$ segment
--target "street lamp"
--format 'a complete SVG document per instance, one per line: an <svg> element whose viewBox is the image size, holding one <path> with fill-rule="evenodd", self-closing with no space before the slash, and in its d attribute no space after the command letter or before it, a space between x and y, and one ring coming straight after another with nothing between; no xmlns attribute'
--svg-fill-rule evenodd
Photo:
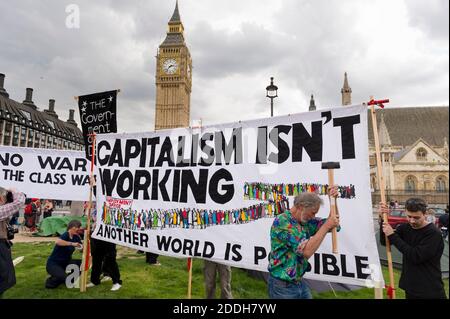
<svg viewBox="0 0 450 319"><path fill-rule="evenodd" d="M277 97L278 96L277 93L278 87L273 84L273 77L270 77L271 81L270 85L266 87L266 91L267 91L266 97L270 98L271 102L271 117L273 117L273 99Z"/></svg>

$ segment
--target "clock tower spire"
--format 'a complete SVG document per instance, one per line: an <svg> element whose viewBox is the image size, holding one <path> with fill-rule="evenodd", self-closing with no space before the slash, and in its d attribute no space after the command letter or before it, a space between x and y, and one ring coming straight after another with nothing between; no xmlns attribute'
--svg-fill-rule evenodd
<svg viewBox="0 0 450 319"><path fill-rule="evenodd" d="M188 47L186 45L184 37L184 27L181 21L177 1L173 14L168 24L168 28L166 37L159 47L156 59L156 101L155 130L176 128L179 127L188 127L190 120L190 98L192 82L192 61Z"/></svg>

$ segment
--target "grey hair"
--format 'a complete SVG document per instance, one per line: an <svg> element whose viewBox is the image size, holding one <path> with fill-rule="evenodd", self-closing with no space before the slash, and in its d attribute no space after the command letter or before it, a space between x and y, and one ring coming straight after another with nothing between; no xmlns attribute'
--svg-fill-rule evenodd
<svg viewBox="0 0 450 319"><path fill-rule="evenodd" d="M8 190L2 187L0 187L0 198L6 198L7 194L8 194Z"/></svg>
<svg viewBox="0 0 450 319"><path fill-rule="evenodd" d="M312 193L306 192L307 193L302 193L298 195L294 198L294 206L301 206L305 208L315 207L318 205L322 205L323 201L316 193Z"/></svg>

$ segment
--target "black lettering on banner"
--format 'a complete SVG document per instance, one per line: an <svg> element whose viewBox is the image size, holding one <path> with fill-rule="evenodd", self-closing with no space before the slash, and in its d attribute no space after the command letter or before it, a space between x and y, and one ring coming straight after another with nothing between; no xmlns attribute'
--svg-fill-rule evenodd
<svg viewBox="0 0 450 319"><path fill-rule="evenodd" d="M153 180L154 182L152 184L152 199L154 200L158 200L158 184L154 181L157 181L159 176L159 170L153 170Z"/></svg>
<svg viewBox="0 0 450 319"><path fill-rule="evenodd" d="M280 164L285 162L289 157L289 146L286 141L283 140L280 136L280 134L287 134L291 131L291 126L287 125L277 125L271 130L269 134L269 138L273 145L277 147L278 153L272 152L269 156L268 160L274 163Z"/></svg>
<svg viewBox="0 0 450 319"><path fill-rule="evenodd" d="M342 274L343 277L347 277L354 278L355 276L355 274L350 272L347 272L346 255L342 254L339 256L341 256Z"/></svg>
<svg viewBox="0 0 450 319"><path fill-rule="evenodd" d="M267 146L267 137L268 131L267 126L261 126L263 127L258 127L257 140L257 151L255 164L267 164L267 151L268 153Z"/></svg>
<svg viewBox="0 0 450 319"><path fill-rule="evenodd" d="M128 198L133 192L133 174L128 170L124 170L126 171L122 171L117 181L117 188L116 186L117 193L120 198Z"/></svg>
<svg viewBox="0 0 450 319"><path fill-rule="evenodd" d="M360 279L366 279L371 275L363 272L364 269L368 269L369 268L369 264L368 263L364 263L364 261L368 262L368 257L366 256L355 256L356 266L357 274L357 278Z"/></svg>
<svg viewBox="0 0 450 319"><path fill-rule="evenodd" d="M215 252L215 248L212 242L205 241L203 246L203 250L201 252L200 245L200 241L196 239L195 244L191 241L193 240L185 239L182 242L179 238L174 238L171 236L161 236L157 235L157 246L158 250L163 251L169 252L170 250L178 254L182 249L184 255L209 258L213 257ZM194 245L194 251L192 254L192 248Z"/></svg>
<svg viewBox="0 0 450 319"><path fill-rule="evenodd" d="M232 260L236 262L240 261L242 260L242 256L239 252L242 246L238 244L233 244L231 248L233 256L232 255Z"/></svg>
<svg viewBox="0 0 450 319"><path fill-rule="evenodd" d="M125 145L125 158L124 163L125 167L129 167L129 163L131 159L136 158L141 154L141 144L138 140L134 139L127 139Z"/></svg>
<svg viewBox="0 0 450 319"><path fill-rule="evenodd" d="M180 190L180 175L181 171L179 170L174 170L174 176L172 186L172 201L177 202L178 202L179 198Z"/></svg>
<svg viewBox="0 0 450 319"><path fill-rule="evenodd" d="M184 245L183 250L183 254L185 255L192 256L192 249L194 244L192 240L190 240L186 239Z"/></svg>
<svg viewBox="0 0 450 319"><path fill-rule="evenodd" d="M172 240L172 242L171 247L173 252L178 253L180 252L182 248L182 244L180 239L176 238Z"/></svg>
<svg viewBox="0 0 450 319"><path fill-rule="evenodd" d="M21 155L19 154L14 154L6 153L4 154L0 154L0 163L4 166L9 166L10 164L15 167L22 165L23 161L23 159Z"/></svg>
<svg viewBox="0 0 450 319"><path fill-rule="evenodd" d="M101 182L102 188L102 193L106 195L107 196L111 196L112 194L113 189L114 189L118 179L120 172L119 170L115 170L113 171L113 175L111 177L111 171L112 170L99 168L99 174Z"/></svg>
<svg viewBox="0 0 450 319"><path fill-rule="evenodd" d="M205 243L203 251L203 257L209 258L213 257L215 252L215 248L212 242L206 241L205 242ZM208 250L209 248L209 252Z"/></svg>
<svg viewBox="0 0 450 319"><path fill-rule="evenodd" d="M89 175L71 175L72 184L75 185L85 185L89 184Z"/></svg>
<svg viewBox="0 0 450 319"><path fill-rule="evenodd" d="M323 272L324 275L327 275L338 276L340 272L339 269L339 267L337 265L337 259L334 255L328 254L322 254ZM329 266L333 267L332 268L330 271Z"/></svg>
<svg viewBox="0 0 450 319"><path fill-rule="evenodd" d="M302 162L303 148L307 152L312 162L318 161L322 161L323 146L322 133L322 121L317 121L311 123L312 134L310 135L302 123L297 123L293 124L292 145L293 148L292 153L292 162Z"/></svg>
<svg viewBox="0 0 450 319"><path fill-rule="evenodd" d="M201 149L203 153L208 156L205 158L201 157L200 161L200 165L203 166L211 166L214 161L214 149L208 145L207 146L206 141L212 141L214 136L213 133L205 133L202 137L200 141Z"/></svg>
<svg viewBox="0 0 450 319"><path fill-rule="evenodd" d="M161 193L163 200L167 202L171 200L170 199L167 190L165 186L169 178L171 171L169 170L167 170L163 178L158 184L159 189L161 192Z"/></svg>
<svg viewBox="0 0 450 319"><path fill-rule="evenodd" d="M100 225L96 234L96 236L106 237L107 236L103 236L103 224L100 224ZM106 229L106 226L105 227Z"/></svg>
<svg viewBox="0 0 450 319"><path fill-rule="evenodd" d="M200 251L200 242L201 241L197 240L195 241L194 254L193 256L196 257L201 257L202 255L202 253Z"/></svg>
<svg viewBox="0 0 450 319"><path fill-rule="evenodd" d="M231 249L231 245L230 243L226 243L225 253L224 258L224 260L229 260L230 251Z"/></svg>
<svg viewBox="0 0 450 319"><path fill-rule="evenodd" d="M341 128L342 157L344 159L355 159L355 150L354 133L353 126L360 123L360 115L351 116L333 119L333 126L336 127L340 126Z"/></svg>
<svg viewBox="0 0 450 319"><path fill-rule="evenodd" d="M214 173L210 180L209 189L209 194L212 200L217 203L222 204L229 202L233 198L235 190L234 191L234 186L232 183L228 184L224 184L221 188L225 191L224 195L219 193L219 183L222 179L228 182L233 180L232 175L226 170L222 168Z"/></svg>
<svg viewBox="0 0 450 319"><path fill-rule="evenodd" d="M134 245L138 246L139 244L139 233L135 232L133 232L133 245Z"/></svg>
<svg viewBox="0 0 450 319"><path fill-rule="evenodd" d="M216 165L222 165L221 155L224 154L225 164L229 165L231 161L231 156L234 152L234 164L241 164L243 161L242 138L242 128L234 128L232 134L231 139L227 145L223 132L221 131L215 133L215 141L216 161Z"/></svg>
<svg viewBox="0 0 450 319"><path fill-rule="evenodd" d="M134 179L133 196L134 200L139 198L139 192L142 191L143 193L143 199L146 200L150 199L148 191L150 187L151 183L151 179L150 172L146 170L136 170ZM140 179L144 179L143 183Z"/></svg>
<svg viewBox="0 0 450 319"><path fill-rule="evenodd" d="M103 149L105 149L108 151L112 150L111 149L111 147L108 141L103 140L98 143L97 155L97 159L100 166L103 166L108 164L110 158L110 154L105 154L103 158L102 154L103 156Z"/></svg>
<svg viewBox="0 0 450 319"><path fill-rule="evenodd" d="M176 166L179 167L188 167L190 163L189 164L189 159L185 159L184 157L184 153L185 147L186 137L184 136L179 136L178 139L178 144L177 157Z"/></svg>
<svg viewBox="0 0 450 319"><path fill-rule="evenodd" d="M314 273L319 274L320 274L320 254L316 253L314 253Z"/></svg>
<svg viewBox="0 0 450 319"><path fill-rule="evenodd" d="M182 175L182 180L181 191L180 202L187 203L188 199L188 187L190 188L194 197L196 203L206 203L206 192L208 177L208 169L199 169L199 179L197 183L195 179L193 171L191 170L183 170Z"/></svg>
<svg viewBox="0 0 450 319"><path fill-rule="evenodd" d="M166 162L169 167L171 167L175 166L173 159L174 159L172 143L171 142L170 137L166 137L161 147L160 153L157 161L155 166L158 167L162 167L163 163Z"/></svg>
<svg viewBox="0 0 450 319"><path fill-rule="evenodd" d="M260 246L255 246L254 251L254 264L257 265L258 265L260 260L264 260L267 256L267 253L265 248Z"/></svg>
<svg viewBox="0 0 450 319"><path fill-rule="evenodd" d="M147 234L141 232L140 235L140 246L148 248L148 242L149 238Z"/></svg>
<svg viewBox="0 0 450 319"><path fill-rule="evenodd" d="M150 146L151 148L150 154L151 154L149 161L149 167L154 167L155 161L155 153L156 145L160 143L160 137L153 137L155 138L151 138L147 139L147 147Z"/></svg>
<svg viewBox="0 0 450 319"><path fill-rule="evenodd" d="M199 142L199 134L193 134L192 137L192 141L191 156L191 160L190 165L193 167L197 166L197 162L198 150L197 146Z"/></svg>
<svg viewBox="0 0 450 319"><path fill-rule="evenodd" d="M165 251L169 251L170 243L172 239L172 236L167 237L165 236L157 236L157 244L158 250Z"/></svg>
<svg viewBox="0 0 450 319"><path fill-rule="evenodd" d="M120 139L116 139L111 155L110 160L109 158L108 164L109 166L118 165L119 167L123 167L124 166L123 161L123 159L121 147L121 141Z"/></svg>
<svg viewBox="0 0 450 319"><path fill-rule="evenodd" d="M139 167L144 168L145 166L145 162L147 154L147 140L146 138L142 138L141 144L142 142L141 149L141 154L139 163Z"/></svg>
<svg viewBox="0 0 450 319"><path fill-rule="evenodd" d="M126 229L123 229L123 241L125 242L129 241L127 242L130 242L131 236L131 231Z"/></svg>

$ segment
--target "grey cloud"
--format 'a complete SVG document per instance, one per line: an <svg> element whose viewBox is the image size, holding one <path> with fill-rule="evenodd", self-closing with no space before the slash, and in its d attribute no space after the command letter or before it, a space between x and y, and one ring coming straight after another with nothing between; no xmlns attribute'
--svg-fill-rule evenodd
<svg viewBox="0 0 450 319"><path fill-rule="evenodd" d="M348 72L354 103L366 101L371 94L391 99L392 105L399 106L448 104L448 0L404 0L404 6L409 25L400 25L407 30L422 30L422 38L411 38L413 51L400 46L394 51L387 49L374 53L370 26L355 22L367 4L359 0L336 1L314 0L284 0L269 9L275 10L271 18L259 18L252 8L257 2L247 2L236 11L238 2L183 0L180 4L181 17L184 24L187 44L191 51L194 66L191 119L203 118L207 124L255 118L269 115L269 106L264 89L272 75L280 87L279 97L276 101L276 113L306 111L310 94L314 93L318 108L339 105L344 71ZM35 100L41 109L47 108L48 98L55 98L57 111L61 118L68 119L68 108L76 108L75 95L119 88L119 131L144 131L154 129L155 87L155 56L159 45L165 38L168 23L176 1L141 0L125 1L101 0L96 1L18 0L3 6L0 12L0 28L3 32L0 41L0 72L6 74L5 87L14 99L22 102L26 87L33 87ZM76 2L81 8L81 28L77 30L65 28L65 5ZM221 15L239 21L230 28L223 24L214 23ZM376 1L374 5L388 9L389 1ZM393 35L386 34L386 40L396 41ZM292 96L300 100L291 101Z"/></svg>
<svg viewBox="0 0 450 319"><path fill-rule="evenodd" d="M192 31L190 47L192 48L192 55L194 62L194 67L198 75L202 77L213 77L222 78L236 73L245 74L251 74L269 66L280 57L282 49L274 43L273 34L262 27L246 23L241 25L239 32L228 33L227 30L215 29L207 22L203 22L196 25Z"/></svg>
<svg viewBox="0 0 450 319"><path fill-rule="evenodd" d="M430 0L426 1L420 0L406 0L405 4L408 10L410 24L423 30L426 34L426 36L439 39L446 42L448 49L449 27L449 0Z"/></svg>

